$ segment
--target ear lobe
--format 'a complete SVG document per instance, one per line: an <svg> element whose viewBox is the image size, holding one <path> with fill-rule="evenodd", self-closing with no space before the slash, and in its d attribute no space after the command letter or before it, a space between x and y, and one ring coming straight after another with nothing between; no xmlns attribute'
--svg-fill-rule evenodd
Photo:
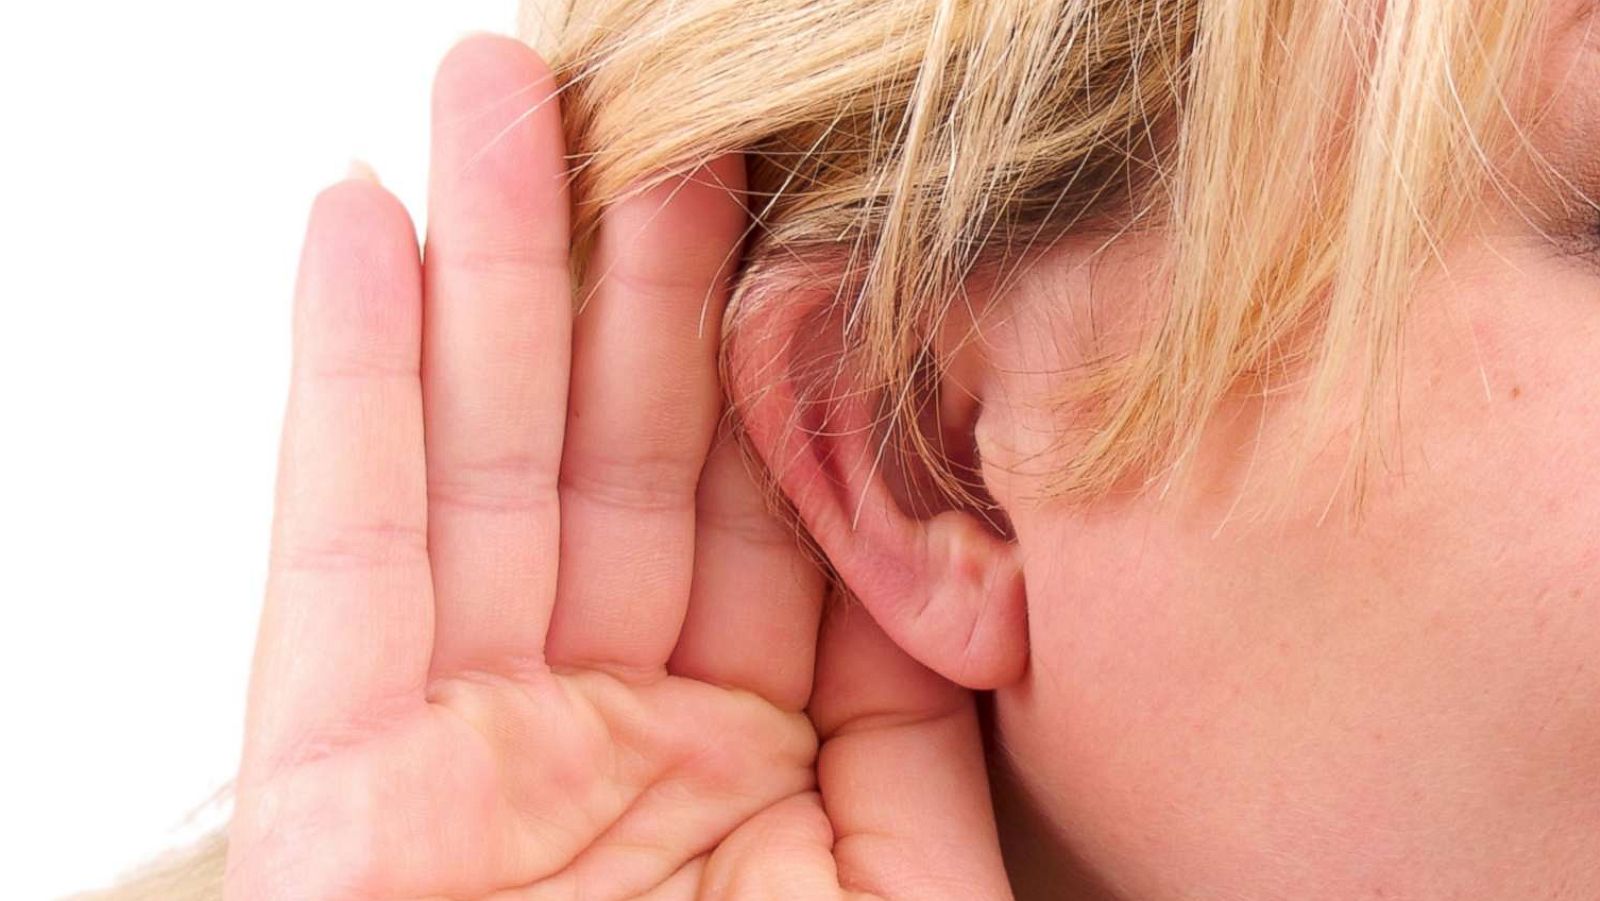
<svg viewBox="0 0 1600 901"><path fill-rule="evenodd" d="M1016 682L1027 668L1026 592L1015 545L998 535L981 515L952 509L924 519L914 514L890 486L897 455L885 452L876 428L877 399L852 388L844 360L842 328L830 313L832 293L819 293L814 304L797 303L791 295L749 314L731 340L731 387L745 430L813 538L845 584L893 641L919 662L958 684L981 691Z"/></svg>

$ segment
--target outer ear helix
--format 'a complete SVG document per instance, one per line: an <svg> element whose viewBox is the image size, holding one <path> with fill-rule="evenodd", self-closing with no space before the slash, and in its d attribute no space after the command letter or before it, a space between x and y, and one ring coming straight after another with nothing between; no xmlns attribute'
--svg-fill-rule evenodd
<svg viewBox="0 0 1600 901"><path fill-rule="evenodd" d="M776 303L754 328L733 340L733 390L747 434L817 544L845 584L893 641L919 662L958 684L981 691L1016 682L1026 670L1028 651L1025 588L1015 546L997 534L975 513L955 509L922 520L907 512L890 487L885 468L900 465L882 453L873 439L872 402L855 392L818 393L805 384L819 359L838 359L838 348L819 344L819 335L837 334L789 303Z"/></svg>

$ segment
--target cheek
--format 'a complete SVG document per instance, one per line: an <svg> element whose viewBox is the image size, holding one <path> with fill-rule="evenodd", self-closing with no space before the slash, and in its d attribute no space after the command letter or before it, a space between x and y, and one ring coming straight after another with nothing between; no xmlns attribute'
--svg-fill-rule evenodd
<svg viewBox="0 0 1600 901"><path fill-rule="evenodd" d="M1034 582L1034 666L1027 684L998 698L998 730L1022 777L1077 853L1137 898L1186 897L1183 886L1217 886L1224 897L1268 897L1274 884L1322 885L1332 897L1365 897L1374 872L1393 880L1420 867L1471 871L1504 852L1501 836L1514 844L1564 823L1572 846L1549 848L1552 859L1597 860L1600 812L1600 616L1593 549L1549 541L1522 550L1449 559L1454 567L1419 567L1386 551L1259 537L1214 550L1200 548L1201 536L1145 535L1122 537L1145 553L1139 558L1113 546L1092 547L1125 572L1109 579L1061 568L1060 578ZM1437 553L1437 546L1410 545L1413 554ZM1399 897L1433 896L1413 885Z"/></svg>
<svg viewBox="0 0 1600 901"><path fill-rule="evenodd" d="M1287 885L1321 885L1330 897L1356 897L1380 883L1400 896L1434 895L1448 885L1468 894L1518 868L1495 865L1537 847L1540 867L1582 866L1600 851L1600 578L1600 339L1594 275L1560 272L1529 282L1531 259L1513 275L1488 273L1420 315L1408 357L1400 468L1376 482L1359 529L1309 502L1296 516L1255 516L1201 494L1073 512L1043 511L1014 518L1027 557L1034 664L1027 683L997 698L998 727L1018 773L1076 853L1134 898L1181 897L1197 884L1253 898ZM1315 473L1308 496L1325 497L1338 472Z"/></svg>

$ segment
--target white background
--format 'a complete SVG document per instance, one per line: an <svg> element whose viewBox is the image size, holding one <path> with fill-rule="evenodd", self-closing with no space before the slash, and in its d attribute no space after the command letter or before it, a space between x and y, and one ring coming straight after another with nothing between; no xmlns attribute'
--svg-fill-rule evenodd
<svg viewBox="0 0 1600 901"><path fill-rule="evenodd" d="M420 215L425 183L428 89L432 68L448 46L470 30L510 31L516 0L6 0L0 13L0 897L33 901L100 884L173 839L192 812L229 779L237 756L249 657L264 575L274 460L288 358L288 305L300 233L312 194L361 157Z"/></svg>

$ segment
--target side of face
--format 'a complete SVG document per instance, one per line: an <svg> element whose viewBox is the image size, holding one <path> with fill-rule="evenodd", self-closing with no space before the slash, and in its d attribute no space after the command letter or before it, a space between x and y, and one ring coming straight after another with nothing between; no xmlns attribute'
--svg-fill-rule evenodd
<svg viewBox="0 0 1600 901"><path fill-rule="evenodd" d="M1552 238L1547 219L1505 207L1450 247L1414 297L1385 451L1356 516L1349 502L1350 397L1311 446L1323 449L1295 482L1300 424L1292 388L1271 401L1241 398L1216 418L1192 461L1168 480L1082 508L1048 500L1048 472L1065 451L1046 426L1060 417L1059 386L1048 376L1081 362L1084 317L1060 297L1137 296L1143 290L1136 248L1089 263L1067 245L1015 296L1004 325L986 332L990 397L979 431L988 486L1011 517L1025 575L1031 652L1028 676L996 693L997 729L1013 787L1049 826L1053 840L1117 895L1134 898L1593 897L1600 893L1600 397L1600 229L1589 209L1588 236ZM1550 37L1551 114L1538 138L1550 164L1592 193L1600 152L1600 47L1587 12Z"/></svg>
<svg viewBox="0 0 1600 901"><path fill-rule="evenodd" d="M1062 371L1063 325L1055 311L1021 315L990 335L993 356L1029 363L998 375L981 435L989 486L1011 517L1026 579L1031 653L1027 677L996 694L997 728L1014 778L1072 851L1128 897L1442 897L1522 897L1565 881L1600 890L1600 572L1600 267L1560 257L1539 242L1482 239L1456 249L1451 272L1420 292L1406 347L1398 433L1356 519L1339 492L1347 477L1339 424L1291 499L1280 503L1269 488L1292 477L1291 406L1242 402L1219 417L1192 463L1169 483L1083 508L1046 500L1051 455L1062 453L1043 426L1059 409L1043 372Z"/></svg>
<svg viewBox="0 0 1600 901"><path fill-rule="evenodd" d="M1049 499L1071 447L1062 390L1107 333L1139 329L1156 304L1149 281L1159 237L1063 242L994 308L961 364L947 419L975 437L984 485L1010 522L999 536L959 511L924 516L886 485L864 413L829 415L826 428L800 429L802 391L768 383L784 359L816 356L806 341L831 332L796 313L770 330L777 340L734 347L762 378L741 386L750 435L834 568L893 639L924 664L975 689L994 689L995 736L1005 783L1044 834L1029 864L1070 859L1113 896L1142 899L1600 897L1600 502L1600 213L1573 226L1558 215L1490 203L1484 219L1451 245L1413 298L1382 464L1374 470L1357 517L1348 497L1352 398L1337 399L1307 464L1293 385L1267 399L1240 396L1216 416L1193 456L1173 476L1085 505ZM1592 0L1558 0L1563 24L1541 49L1550 112L1532 138L1561 177L1600 197L1600 48Z"/></svg>

